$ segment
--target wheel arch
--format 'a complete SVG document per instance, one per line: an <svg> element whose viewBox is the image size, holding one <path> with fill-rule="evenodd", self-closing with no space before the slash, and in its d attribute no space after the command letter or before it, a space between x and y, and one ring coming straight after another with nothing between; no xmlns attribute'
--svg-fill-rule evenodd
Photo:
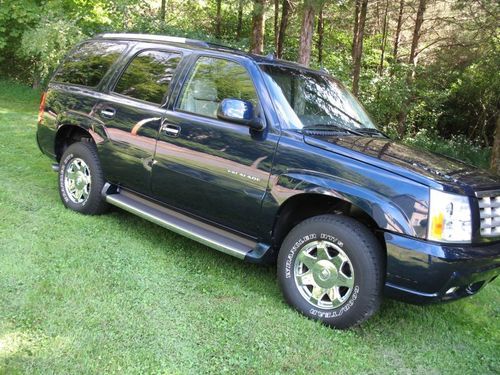
<svg viewBox="0 0 500 375"><path fill-rule="evenodd" d="M272 238L274 247L279 247L285 237L292 228L302 221L314 216L331 213L332 214L340 214L355 218L374 232L380 228L375 220L361 208L349 201L340 198L322 194L314 193L301 193L287 199L280 207L274 221Z"/></svg>
<svg viewBox="0 0 500 375"><path fill-rule="evenodd" d="M417 236L410 221L400 207L386 197L368 188L345 181L339 181L330 176L307 174L301 174L280 175L271 191L273 198L280 203L274 218L272 229L272 240L274 248L279 248L285 236L296 224L310 217L328 213L341 214L355 218L369 228L380 240L385 248L385 242L381 233L383 229L412 236ZM282 192L286 192L286 196L280 196ZM293 192L289 190L293 185Z"/></svg>
<svg viewBox="0 0 500 375"><path fill-rule="evenodd" d="M84 122L82 123L61 123L58 128L54 140L54 152L56 156L56 160L59 162L62 155L68 146L76 142L83 141L91 142L96 145L101 143L105 140L98 132L94 131L94 127Z"/></svg>

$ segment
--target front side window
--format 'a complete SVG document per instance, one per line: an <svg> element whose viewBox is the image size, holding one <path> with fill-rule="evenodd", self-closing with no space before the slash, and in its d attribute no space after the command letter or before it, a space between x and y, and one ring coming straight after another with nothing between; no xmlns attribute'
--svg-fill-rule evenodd
<svg viewBox="0 0 500 375"><path fill-rule="evenodd" d="M217 109L221 101L228 98L244 100L252 103L256 109L258 101L256 91L250 76L244 67L235 62L219 58L205 57L198 58L198 60L181 94L178 109L208 117L216 118Z"/></svg>
<svg viewBox="0 0 500 375"><path fill-rule="evenodd" d="M97 86L105 74L125 49L127 45L108 42L88 42L83 44L75 51L62 63L54 77L54 81L92 87Z"/></svg>
<svg viewBox="0 0 500 375"><path fill-rule="evenodd" d="M327 76L308 71L273 65L260 65L273 97L277 103L277 107L286 121L289 128L300 130L306 128L341 128L353 131L362 131L366 129L376 129L375 125L356 98L336 80Z"/></svg>
<svg viewBox="0 0 500 375"><path fill-rule="evenodd" d="M137 99L156 104L161 104L163 99L167 92L177 66L182 57L178 54L162 51L154 51L150 50L141 53L136 56L128 66L115 87L114 92Z"/></svg>

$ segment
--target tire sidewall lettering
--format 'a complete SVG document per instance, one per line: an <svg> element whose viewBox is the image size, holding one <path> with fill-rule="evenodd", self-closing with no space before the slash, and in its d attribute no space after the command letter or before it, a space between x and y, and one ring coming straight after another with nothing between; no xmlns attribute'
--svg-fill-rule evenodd
<svg viewBox="0 0 500 375"><path fill-rule="evenodd" d="M341 316L349 310L351 309L358 297L359 291L360 289L358 285L355 285L351 296L348 301L337 310L327 311L322 311L314 308L310 308L309 312L313 317L328 319L333 318L337 318Z"/></svg>
<svg viewBox="0 0 500 375"><path fill-rule="evenodd" d="M319 233L319 235L316 233L311 233L302 237L297 241L295 243L290 250L287 257L285 267L285 278L288 279L292 278L292 265L297 252L308 242L318 239L323 240L327 240L335 244L341 248L344 248L344 243L336 237L326 233Z"/></svg>
<svg viewBox="0 0 500 375"><path fill-rule="evenodd" d="M295 243L290 250L287 257L285 265L285 278L288 279L292 278L292 267L294 259L298 250L300 250L303 246L305 244L310 241L314 240L318 237L316 233L312 233L302 237L297 241Z"/></svg>
<svg viewBox="0 0 500 375"><path fill-rule="evenodd" d="M62 162L60 171L59 175L59 179L61 194L64 201L66 204L72 203L67 193L64 179L65 173L65 171L70 160L74 158L74 154L72 153L68 154Z"/></svg>
<svg viewBox="0 0 500 375"><path fill-rule="evenodd" d="M325 240L334 243L345 251L345 246L343 241L328 233L319 232L321 233L311 233L301 237L301 238L294 243L287 256L285 266L285 279L293 279L293 264L297 254L304 245L315 240ZM360 286L356 284L348 301L338 308L334 310L321 310L313 307L309 308L308 313L315 318L326 319L339 318L350 310L354 305L359 296Z"/></svg>

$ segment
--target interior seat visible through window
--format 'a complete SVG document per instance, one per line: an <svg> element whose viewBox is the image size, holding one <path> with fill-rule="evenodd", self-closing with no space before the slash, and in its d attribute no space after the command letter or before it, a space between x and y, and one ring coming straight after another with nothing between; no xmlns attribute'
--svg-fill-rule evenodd
<svg viewBox="0 0 500 375"><path fill-rule="evenodd" d="M207 117L216 118L218 106L222 100L230 98L244 100L252 103L256 111L258 111L258 103L257 94L253 82L246 69L239 63L225 59L210 57L200 57L197 61L186 84L180 97L180 102L178 108L183 111L196 114Z"/></svg>
<svg viewBox="0 0 500 375"><path fill-rule="evenodd" d="M217 94L217 89L214 83L209 80L201 79L192 82L189 89L186 93L186 99L185 110L191 112L210 117L215 117L218 105Z"/></svg>

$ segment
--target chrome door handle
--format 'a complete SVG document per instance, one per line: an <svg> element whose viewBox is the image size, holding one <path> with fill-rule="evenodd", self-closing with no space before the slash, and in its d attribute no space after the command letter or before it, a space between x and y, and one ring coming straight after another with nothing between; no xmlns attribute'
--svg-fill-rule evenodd
<svg viewBox="0 0 500 375"><path fill-rule="evenodd" d="M179 126L172 124L167 123L163 123L160 130L161 132L165 133L165 135L173 137L178 137L180 133L181 129Z"/></svg>
<svg viewBox="0 0 500 375"><path fill-rule="evenodd" d="M116 110L112 108L105 108L100 111L101 116L107 118L113 118L115 116L116 112Z"/></svg>

